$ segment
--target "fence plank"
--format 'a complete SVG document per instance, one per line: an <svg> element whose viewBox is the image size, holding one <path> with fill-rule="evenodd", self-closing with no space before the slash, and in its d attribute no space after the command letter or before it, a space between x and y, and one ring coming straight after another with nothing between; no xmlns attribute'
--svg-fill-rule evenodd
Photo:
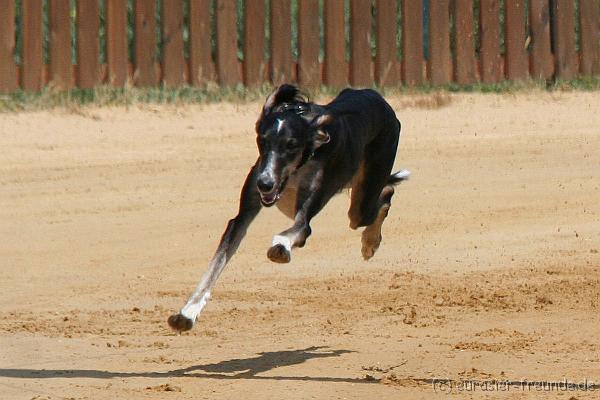
<svg viewBox="0 0 600 400"><path fill-rule="evenodd" d="M293 80L292 73L291 27L291 3L287 0L271 0L270 25L271 33L270 37L271 41L271 80L276 85Z"/></svg>
<svg viewBox="0 0 600 400"><path fill-rule="evenodd" d="M189 59L190 83L195 86L203 86L208 83L216 80L214 63L212 57L211 41L210 10L210 0L190 0L189 7Z"/></svg>
<svg viewBox="0 0 600 400"><path fill-rule="evenodd" d="M600 74L600 22L598 4L597 0L580 0L580 14L581 36L581 62L580 71L582 74L590 76L596 74Z"/></svg>
<svg viewBox="0 0 600 400"><path fill-rule="evenodd" d="M571 0L553 0L553 6L554 24L553 37L555 60L555 72L558 77L562 79L571 79L575 77L577 72L577 55L575 47L575 43L574 2Z"/></svg>
<svg viewBox="0 0 600 400"><path fill-rule="evenodd" d="M183 45L183 3L179 0L162 0L161 30L162 34L162 80L166 86L170 87L181 86L184 82L185 65Z"/></svg>
<svg viewBox="0 0 600 400"><path fill-rule="evenodd" d="M99 26L100 22L99 15L99 6L97 0L78 0L77 5L77 39L78 61L78 70L77 83L80 88L92 88L99 83Z"/></svg>
<svg viewBox="0 0 600 400"><path fill-rule="evenodd" d="M403 56L402 60L403 80L406 85L411 86L419 85L423 83L423 27L422 0L402 1L402 40Z"/></svg>
<svg viewBox="0 0 600 400"><path fill-rule="evenodd" d="M324 63L325 65L325 84L331 87L342 87L346 85L348 81L348 71L345 59L345 37L344 2L336 0L326 0L324 3L325 55Z"/></svg>
<svg viewBox="0 0 600 400"><path fill-rule="evenodd" d="M317 87L321 82L321 75L319 62L320 40L319 29L315 28L319 26L319 4L318 0L299 0L298 44L299 48L298 73L298 79L300 84L305 87Z"/></svg>
<svg viewBox="0 0 600 400"><path fill-rule="evenodd" d="M371 72L372 60L370 39L371 39L371 0L350 0L350 40L351 46L350 69L350 81L352 86L372 86L373 80Z"/></svg>
<svg viewBox="0 0 600 400"><path fill-rule="evenodd" d="M106 5L106 26L107 36L106 40L108 72L108 83L116 87L123 87L127 81L128 75L128 42L126 29L127 25L127 13L126 0L107 0Z"/></svg>
<svg viewBox="0 0 600 400"><path fill-rule="evenodd" d="M217 37L217 63L218 79L220 84L226 86L233 86L241 82L240 72L238 68L237 49L236 0L216 0Z"/></svg>
<svg viewBox="0 0 600 400"><path fill-rule="evenodd" d="M17 75L17 67L14 59L15 45L15 0L6 0L3 6L4 10L0 15L0 92L10 92L18 88Z"/></svg>
<svg viewBox="0 0 600 400"><path fill-rule="evenodd" d="M264 2L252 2L246 1L245 5L244 22L245 39L244 44L244 84L249 87L260 85L263 81L265 76L265 60L264 58L265 48L264 44L265 40L265 17Z"/></svg>
<svg viewBox="0 0 600 400"><path fill-rule="evenodd" d="M435 1L430 1L429 6L429 74L432 85L441 85L449 83L452 78L452 58L450 48L450 7L449 0L439 0Z"/></svg>
<svg viewBox="0 0 600 400"><path fill-rule="evenodd" d="M155 70L156 48L156 41L155 0L135 0L135 50L134 52L135 60L134 81L137 86L153 86L157 84L157 75Z"/></svg>
<svg viewBox="0 0 600 400"><path fill-rule="evenodd" d="M530 27L532 40L531 43L530 64L531 76L535 79L547 79L551 77L554 69L552 52L551 48L550 33L551 29L550 24L550 11L549 0L530 0Z"/></svg>
<svg viewBox="0 0 600 400"><path fill-rule="evenodd" d="M42 9L43 3L38 0L22 0L22 26L28 28L23 30L22 67L22 86L24 90L36 91L41 89L43 85L42 67L43 65L42 42Z"/></svg>
<svg viewBox="0 0 600 400"><path fill-rule="evenodd" d="M53 86L62 89L66 89L72 86L71 36L70 3L68 0L50 0L49 5L49 36L50 58L50 81Z"/></svg>
<svg viewBox="0 0 600 400"><path fill-rule="evenodd" d="M455 19L455 58L454 62L455 68L455 79L458 84L471 84L477 82L477 72L474 48L473 21L473 7L472 0L455 0L455 7L454 11Z"/></svg>
<svg viewBox="0 0 600 400"><path fill-rule="evenodd" d="M528 78L529 72L528 58L525 46L526 40L525 24L526 22L525 0L512 0L505 3L506 39L506 74L509 80L524 80Z"/></svg>
<svg viewBox="0 0 600 400"><path fill-rule="evenodd" d="M375 78L378 85L383 86L397 84L399 79L398 75L396 33L397 31L396 21L397 13L397 5L395 0L377 0L376 5L376 45L375 72Z"/></svg>
<svg viewBox="0 0 600 400"><path fill-rule="evenodd" d="M500 49L500 7L499 0L481 0L480 11L481 47L480 53L482 82L487 83L495 83L502 80L502 71Z"/></svg>

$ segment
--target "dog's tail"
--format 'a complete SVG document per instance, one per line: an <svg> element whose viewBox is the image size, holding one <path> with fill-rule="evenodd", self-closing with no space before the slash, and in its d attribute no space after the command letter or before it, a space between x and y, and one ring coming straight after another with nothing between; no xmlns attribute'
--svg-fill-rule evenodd
<svg viewBox="0 0 600 400"><path fill-rule="evenodd" d="M395 185L400 183L403 181L408 180L411 174L408 170L403 169L401 170L396 172L390 175L387 182L388 185Z"/></svg>

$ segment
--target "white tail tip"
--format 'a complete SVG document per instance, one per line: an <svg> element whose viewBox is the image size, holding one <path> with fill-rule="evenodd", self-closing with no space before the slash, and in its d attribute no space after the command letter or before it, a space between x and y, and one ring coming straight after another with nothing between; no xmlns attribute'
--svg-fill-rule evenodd
<svg viewBox="0 0 600 400"><path fill-rule="evenodd" d="M393 174L392 175L393 178L399 180L405 180L410 178L411 172L405 169L403 169Z"/></svg>

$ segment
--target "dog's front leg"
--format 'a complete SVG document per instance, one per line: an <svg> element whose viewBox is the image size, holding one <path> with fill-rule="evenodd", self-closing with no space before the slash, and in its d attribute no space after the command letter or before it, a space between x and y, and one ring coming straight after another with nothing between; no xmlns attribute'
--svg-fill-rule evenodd
<svg viewBox="0 0 600 400"><path fill-rule="evenodd" d="M291 259L291 250L295 247L302 247L311 233L310 222L313 217L320 211L331 195L327 196L322 186L322 170L313 175L299 185L298 196L296 203L296 213L294 219L294 223L292 227L274 236L272 244L267 253L268 258L272 261L280 263L288 263Z"/></svg>
<svg viewBox="0 0 600 400"><path fill-rule="evenodd" d="M206 304L211 294L212 289L224 268L237 249L246 232L248 227L262 207L256 184L257 164L251 170L247 177L241 193L239 211L236 217L230 220L222 237L217 250L209 264L208 270L204 274L192 295L180 312L169 317L168 324L174 329L178 331L190 330L196 322L198 316Z"/></svg>
<svg viewBox="0 0 600 400"><path fill-rule="evenodd" d="M302 247L308 237L311 233L311 229L308 221L302 213L298 213L295 218L295 222L292 227L274 236L272 244L267 253L268 258L272 261L280 263L288 263L291 259L291 250L295 247Z"/></svg>

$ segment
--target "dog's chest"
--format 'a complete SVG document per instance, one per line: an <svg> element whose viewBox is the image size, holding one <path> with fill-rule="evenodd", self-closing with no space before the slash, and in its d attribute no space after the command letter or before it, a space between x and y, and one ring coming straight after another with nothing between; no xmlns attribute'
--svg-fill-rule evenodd
<svg viewBox="0 0 600 400"><path fill-rule="evenodd" d="M290 177L285 189L276 204L279 210L285 215L291 219L295 219L296 209L296 202L298 190L298 179L297 175L293 175L295 176Z"/></svg>

